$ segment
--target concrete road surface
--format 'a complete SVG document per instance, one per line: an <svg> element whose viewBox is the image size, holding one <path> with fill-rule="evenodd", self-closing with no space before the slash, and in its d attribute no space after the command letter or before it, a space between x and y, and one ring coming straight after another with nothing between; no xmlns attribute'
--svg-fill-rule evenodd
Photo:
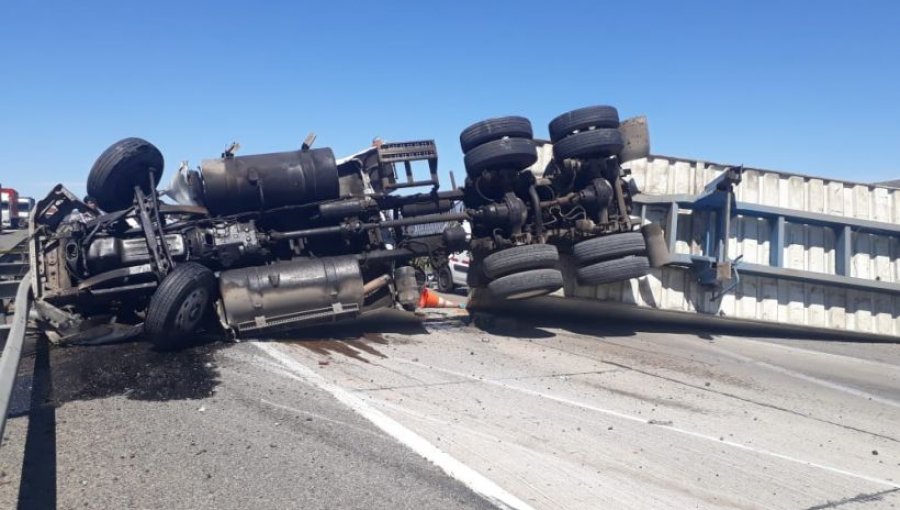
<svg viewBox="0 0 900 510"><path fill-rule="evenodd" d="M526 319L490 318L471 325L465 312L449 308L419 318L391 311L354 324L322 328L286 337L233 345L211 344L175 355L153 354L141 344L50 351L51 389L39 383L10 425L0 456L0 508L14 508L17 495L53 501L61 508L469 508L493 504L516 508L700 508L871 509L900 507L900 345L754 337L752 331L698 332L659 324L562 319L552 310ZM26 450L26 484L18 478L16 459ZM40 367L48 353L39 350L34 359Z"/></svg>

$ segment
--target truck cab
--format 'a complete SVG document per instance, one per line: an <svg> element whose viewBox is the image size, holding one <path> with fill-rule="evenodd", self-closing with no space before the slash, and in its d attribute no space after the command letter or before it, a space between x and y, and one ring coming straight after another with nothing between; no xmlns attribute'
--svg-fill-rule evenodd
<svg viewBox="0 0 900 510"><path fill-rule="evenodd" d="M2 226L15 229L19 227L19 199L17 191L11 188L0 188L0 214L2 214Z"/></svg>
<svg viewBox="0 0 900 510"><path fill-rule="evenodd" d="M30 197L20 197L18 200L18 211L19 225L24 228L27 224L29 217L34 206L35 202L34 198Z"/></svg>

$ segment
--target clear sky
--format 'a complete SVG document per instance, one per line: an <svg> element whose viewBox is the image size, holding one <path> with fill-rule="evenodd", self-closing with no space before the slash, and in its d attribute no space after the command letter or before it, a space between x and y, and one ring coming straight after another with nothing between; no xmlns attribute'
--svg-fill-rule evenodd
<svg viewBox="0 0 900 510"><path fill-rule="evenodd" d="M3 0L0 11L0 182L38 197L59 181L80 194L93 159L109 144L128 135L146 138L161 147L167 162L166 181L180 161L216 157L232 139L241 142L243 154L295 149L310 129L318 134L317 146L332 146L339 157L367 146L375 135L388 140L436 138L442 170L463 174L457 133L472 122L497 115L518 114L531 118L538 136L546 136L546 123L558 113L590 104L613 104L623 117L647 114L655 153L870 182L900 177L900 2L687 1L445 2L363 2L37 1Z"/></svg>

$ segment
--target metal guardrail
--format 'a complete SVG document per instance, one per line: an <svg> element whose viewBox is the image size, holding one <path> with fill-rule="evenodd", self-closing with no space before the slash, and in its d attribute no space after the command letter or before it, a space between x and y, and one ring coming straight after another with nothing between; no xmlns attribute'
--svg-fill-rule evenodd
<svg viewBox="0 0 900 510"><path fill-rule="evenodd" d="M641 206L641 216L645 217L647 206L663 206L668 208L666 229L667 242L674 264L693 268L702 284L713 285L737 276L738 265L741 273L802 282L893 294L900 294L900 283L852 277L850 267L852 256L852 234L861 233L891 236L900 236L900 226L888 223L829 215L736 201L732 188L740 183L743 168L732 167L728 169L707 185L703 193L695 196L687 195L659 196L637 195L634 201ZM833 229L836 240L834 266L831 273L784 268L784 251L786 246L785 227L787 222ZM771 223L769 265L755 264L729 259L728 244L732 234L731 219L738 216L756 218ZM701 245L704 255L676 254L679 212L683 209L713 213ZM728 275L716 271L716 266L727 265Z"/></svg>
<svg viewBox="0 0 900 510"><path fill-rule="evenodd" d="M900 333L900 190L735 167L708 164L702 161L654 156L628 163L640 193L633 197L634 211L644 221L662 225L673 263L629 282L593 286L579 285L573 273L567 276L564 296L648 310L715 318L839 333L844 336L896 341Z"/></svg>
<svg viewBox="0 0 900 510"><path fill-rule="evenodd" d="M31 287L30 274L26 273L25 277L18 283L18 289L15 296L15 313L7 335L6 342L0 357L0 439L3 435L14 384L21 358L31 303Z"/></svg>

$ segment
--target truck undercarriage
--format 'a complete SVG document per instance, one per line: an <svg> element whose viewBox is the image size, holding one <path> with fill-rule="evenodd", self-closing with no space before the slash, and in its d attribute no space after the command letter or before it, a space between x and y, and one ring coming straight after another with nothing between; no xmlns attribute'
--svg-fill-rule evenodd
<svg viewBox="0 0 900 510"><path fill-rule="evenodd" d="M330 148L311 148L311 137L297 151L237 156L235 144L218 158L203 161L197 171L180 167L167 191L156 190L163 171L163 154L145 139L127 138L112 145L97 159L88 177L88 192L106 213L99 214L60 185L36 205L30 226L34 289L39 316L60 341L128 336L141 331L160 349L179 348L201 331L225 331L234 336L256 335L282 329L354 317L366 311L387 306L414 310L424 278L410 263L424 258L433 269L446 267L449 255L469 249L474 257L468 285L511 300L550 293L562 287L559 254L572 255L578 265L578 279L596 284L644 275L651 267L665 262L665 250L655 250L658 228L641 227L630 216L631 187L622 174L618 158L624 147L615 109L595 106L589 115L550 125L555 155L539 177L526 169L538 159L529 120L519 117L493 119L473 125L460 135L468 176L463 189L439 190L436 146L431 140L376 144L347 158L336 160ZM415 236L413 226L443 224L441 232ZM429 177L417 181L412 166L427 163ZM429 187L423 192L399 194L398 189ZM472 225L469 237L461 222Z"/></svg>

